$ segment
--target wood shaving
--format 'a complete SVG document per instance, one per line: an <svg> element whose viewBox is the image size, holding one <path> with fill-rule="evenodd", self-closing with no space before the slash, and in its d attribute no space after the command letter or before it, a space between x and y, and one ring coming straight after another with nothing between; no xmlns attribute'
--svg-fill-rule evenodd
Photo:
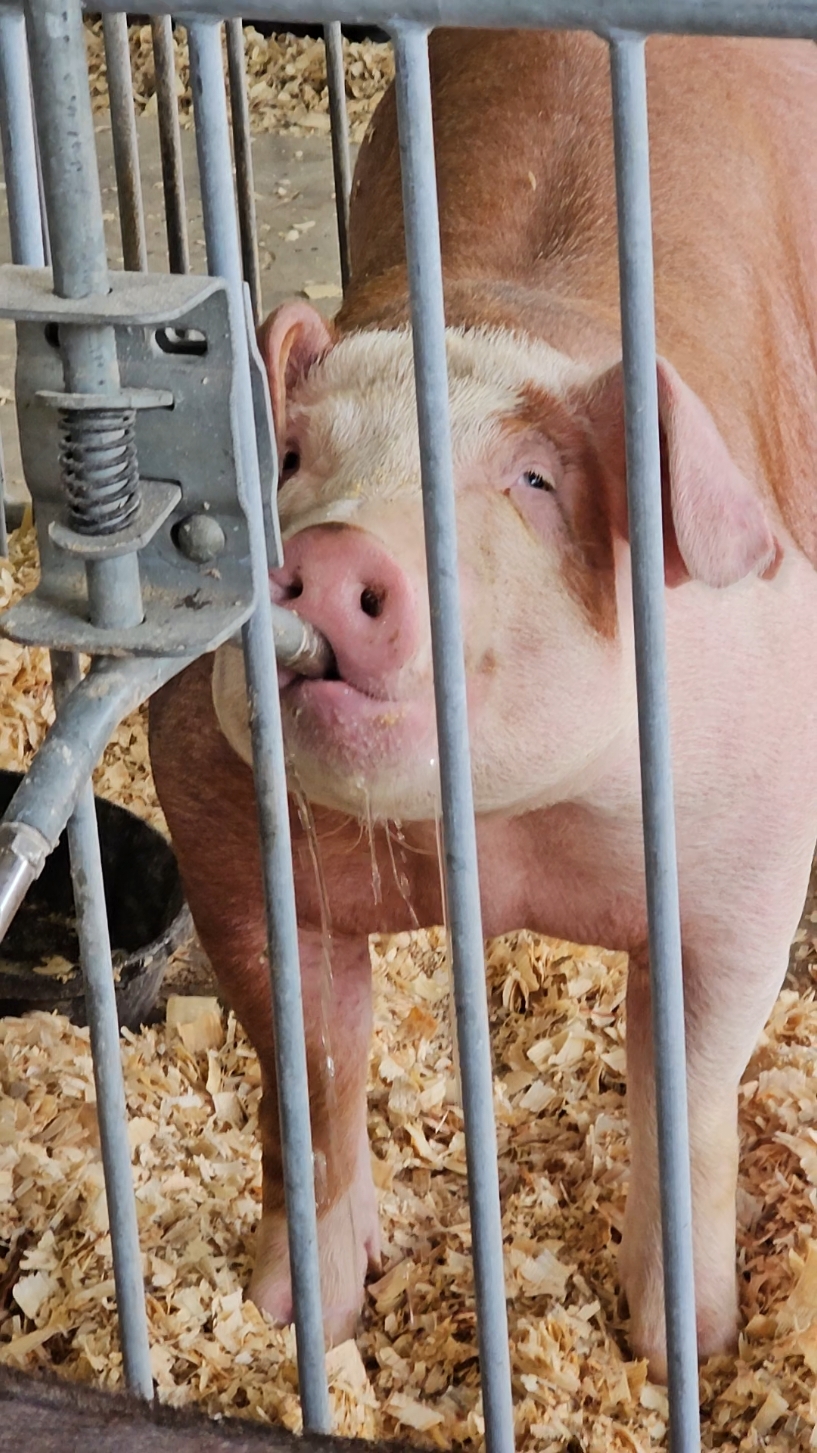
<svg viewBox="0 0 817 1453"><path fill-rule="evenodd" d="M517 1447L551 1453L645 1453L667 1447L668 1398L630 1355L618 1309L615 1261L629 1173L624 1078L626 957L519 932L488 943L487 956ZM479 1388L463 1130L449 1024L449 973L443 929L371 938L376 1025L370 1066L369 1127L383 1231L384 1273L370 1286L360 1334L327 1357L337 1432L402 1439L425 1447L481 1446L484 1428ZM167 1024L124 1035L122 1047L155 1379L164 1401L300 1426L293 1338L244 1300L260 1203L259 1067L241 1030L215 999L171 1000ZM88 1035L59 1017L37 1013L0 1022L0 1265L0 1360L113 1387L123 1381ZM782 992L747 1071L740 1093L741 1155L738 1265L744 1323L738 1356L711 1359L701 1370L703 1447L741 1453L817 1449L817 1005L812 987ZM28 761L48 719L46 665L35 652L4 656L4 766ZM113 755L129 781L103 767L100 781L149 816L156 812L139 713ZM12 570L0 565L6 597L34 582L37 560L25 530L11 540ZM14 717L34 726L15 733Z"/></svg>
<svg viewBox="0 0 817 1453"><path fill-rule="evenodd" d="M283 34L263 36L250 26L244 28L249 107L252 129L257 132L287 132L294 135L329 134L330 126L324 40ZM391 44L343 39L347 106L352 141L360 141L372 112L395 73ZM150 25L129 27L134 94L137 114L156 114L155 76ZM86 31L91 92L95 111L108 111L108 95L101 21L87 22ZM182 121L190 123L192 112L186 31L177 25L174 32L177 73L177 93Z"/></svg>

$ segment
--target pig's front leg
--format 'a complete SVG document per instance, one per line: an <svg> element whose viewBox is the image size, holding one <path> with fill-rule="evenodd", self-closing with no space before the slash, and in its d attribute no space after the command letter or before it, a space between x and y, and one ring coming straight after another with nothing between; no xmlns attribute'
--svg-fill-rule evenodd
<svg viewBox="0 0 817 1453"><path fill-rule="evenodd" d="M380 1245L376 1195L372 1178L366 1120L366 1082L372 1020L370 964L367 939L333 939L330 968L324 960L320 933L301 931L300 947L306 1033L324 1327L328 1340L334 1344L353 1335L363 1301L366 1271L379 1265ZM283 1188L283 1173L278 1106L273 1060L266 1055L262 1062L263 1212L257 1239L255 1266L249 1293L253 1301L280 1322L291 1321L293 1308Z"/></svg>
<svg viewBox="0 0 817 1453"><path fill-rule="evenodd" d="M738 1319L736 1260L736 1196L738 1161L737 1111L739 1082L770 1011L785 972L788 950L776 947L761 970L750 972L752 948L730 968L725 950L697 956L685 948L686 1044L693 1212L694 1267L699 1358L730 1351L736 1346ZM665 1381L667 1369L649 976L646 955L631 956L627 995L627 1087L632 1163L619 1268L631 1318L630 1338L635 1354L648 1358L651 1376Z"/></svg>

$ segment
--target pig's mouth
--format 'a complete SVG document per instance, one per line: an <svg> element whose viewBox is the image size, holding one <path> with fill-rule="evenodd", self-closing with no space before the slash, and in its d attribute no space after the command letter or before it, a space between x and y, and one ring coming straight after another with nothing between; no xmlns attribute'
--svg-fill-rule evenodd
<svg viewBox="0 0 817 1453"><path fill-rule="evenodd" d="M355 670L355 663L335 658L320 678L307 678L291 670L279 668L282 715L287 748L300 775L325 777L325 786L334 798L339 793L330 789L330 780L339 776L369 783L400 764L400 776L412 776L411 764L418 756L433 758L435 737L432 693L397 694L388 682L375 679ZM428 755L421 749L429 741Z"/></svg>

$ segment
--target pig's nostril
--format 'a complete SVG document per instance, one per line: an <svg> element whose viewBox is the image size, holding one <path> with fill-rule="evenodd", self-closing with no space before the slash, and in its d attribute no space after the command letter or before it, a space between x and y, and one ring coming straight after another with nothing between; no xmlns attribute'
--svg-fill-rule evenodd
<svg viewBox="0 0 817 1453"><path fill-rule="evenodd" d="M294 575L292 579L284 588L284 599L289 600L295 600L301 596L303 592L303 581L298 575Z"/></svg>
<svg viewBox="0 0 817 1453"><path fill-rule="evenodd" d="M377 618L382 612L384 600L385 592L371 587L366 587L362 592L360 598L360 604L361 608L365 614L373 618Z"/></svg>

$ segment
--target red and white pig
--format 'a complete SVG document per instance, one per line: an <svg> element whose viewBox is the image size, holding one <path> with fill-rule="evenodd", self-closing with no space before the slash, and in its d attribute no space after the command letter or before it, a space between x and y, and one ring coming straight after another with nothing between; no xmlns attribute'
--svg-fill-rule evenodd
<svg viewBox="0 0 817 1453"><path fill-rule="evenodd" d="M438 32L430 40L464 628L484 927L489 935L520 927L628 950L627 1045L632 1172L619 1265L635 1349L660 1377L666 1367L624 453L613 146L607 46L588 34ZM808 882L817 825L817 235L817 46L804 43L658 38L647 43L662 441L667 624L685 978L699 1355L733 1347L738 1323L735 1258L738 1083L780 986ZM410 927L409 899L421 924L442 918L434 819L438 785L416 423L394 91L376 112L357 162L351 210L352 283L332 324L302 301L280 307L261 330L282 460L279 499L286 563L270 577L272 596L326 634L338 665L330 680L281 679L284 730L294 780L313 807L334 936L332 1004L322 1004L321 902L299 813L292 820L315 1147L327 1163L318 1206L326 1333L337 1340L354 1331L368 1263L378 1260L377 1212L367 1144L365 1083L372 1017L368 933ZM152 704L152 761L195 921L225 994L257 1047L263 1074L263 1212L251 1296L282 1321L292 1316L258 846L241 656L229 646L166 686ZM383 872L381 901L374 902L370 850L359 822L370 815L382 863L388 822L403 824L407 892ZM327 1013L338 1052L331 1096L323 1029Z"/></svg>

